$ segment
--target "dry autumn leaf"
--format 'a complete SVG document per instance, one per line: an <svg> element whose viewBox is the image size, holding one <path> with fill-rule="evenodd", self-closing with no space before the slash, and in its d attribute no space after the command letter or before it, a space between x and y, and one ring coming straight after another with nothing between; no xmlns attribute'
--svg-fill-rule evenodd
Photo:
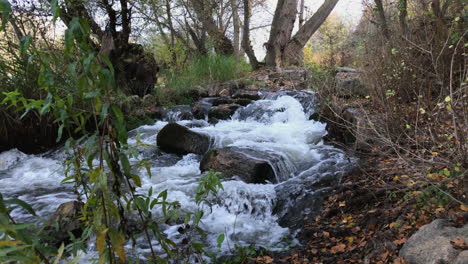
<svg viewBox="0 0 468 264"><path fill-rule="evenodd" d="M465 250L468 249L468 245L463 238L458 238L460 237L456 238L450 241L454 248L459 249Z"/></svg>
<svg viewBox="0 0 468 264"><path fill-rule="evenodd" d="M468 210L468 205L463 204L463 205L460 206L460 209L463 211L467 212Z"/></svg>
<svg viewBox="0 0 468 264"><path fill-rule="evenodd" d="M345 251L346 245L344 244L339 244L331 248L330 252L334 253L343 252Z"/></svg>

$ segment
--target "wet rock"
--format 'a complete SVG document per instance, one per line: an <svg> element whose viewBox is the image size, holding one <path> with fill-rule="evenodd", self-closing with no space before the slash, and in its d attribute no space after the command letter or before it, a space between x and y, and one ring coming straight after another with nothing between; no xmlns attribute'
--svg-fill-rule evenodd
<svg viewBox="0 0 468 264"><path fill-rule="evenodd" d="M209 119L226 120L232 117L236 110L241 107L240 105L236 104L221 104L210 109L208 115Z"/></svg>
<svg viewBox="0 0 468 264"><path fill-rule="evenodd" d="M79 219L84 204L80 202L76 201L72 201L61 204L53 215L46 224L44 228L44 234L47 242L56 246L60 246L62 242L66 244L70 242L70 237L69 233L71 233L76 237L80 237L83 231L81 223Z"/></svg>
<svg viewBox="0 0 468 264"><path fill-rule="evenodd" d="M226 104L233 104L236 100L229 97L217 97L219 98L215 98L212 102L212 105L215 106Z"/></svg>
<svg viewBox="0 0 468 264"><path fill-rule="evenodd" d="M257 100L261 99L261 96L258 91L254 90L241 90L237 92L233 95L233 98L241 98L253 100Z"/></svg>
<svg viewBox="0 0 468 264"><path fill-rule="evenodd" d="M363 97L368 95L369 93L366 87L362 84L359 72L338 72L335 77L335 88L338 96L346 97L350 97L354 96Z"/></svg>
<svg viewBox="0 0 468 264"><path fill-rule="evenodd" d="M200 170L203 171L213 170L222 173L226 179L236 177L247 183L256 183L277 182L274 171L269 161L265 158L266 154L255 150L236 148L238 147L227 147L225 148L212 150L205 154L200 164Z"/></svg>
<svg viewBox="0 0 468 264"><path fill-rule="evenodd" d="M170 108L167 115L167 118L169 122L173 122L183 120L190 120L194 119L194 117L192 113L192 107L188 105L178 105Z"/></svg>
<svg viewBox="0 0 468 264"><path fill-rule="evenodd" d="M464 241L468 241L468 224L460 228L452 227L447 220L442 219L438 219L422 227L413 235L409 238L400 251L399 256L404 258L411 263L416 264L428 264L451 263L468 263L468 250L463 251L454 247L451 243L451 240L458 238L464 239Z"/></svg>
<svg viewBox="0 0 468 264"><path fill-rule="evenodd" d="M195 119L205 119L208 115L209 110L210 110L213 105L213 101L217 98L205 98L203 99L202 99L193 104L192 109L192 113Z"/></svg>
<svg viewBox="0 0 468 264"><path fill-rule="evenodd" d="M190 153L203 154L207 152L211 143L211 140L209 136L192 131L186 127L180 125L176 123L170 123L163 128L157 135L157 145L164 151L169 153L173 153L182 155Z"/></svg>
<svg viewBox="0 0 468 264"><path fill-rule="evenodd" d="M252 100L247 98L239 98L235 100L234 103L242 106L246 106L250 104L251 102L252 104Z"/></svg>
<svg viewBox="0 0 468 264"><path fill-rule="evenodd" d="M151 118L159 120L163 120L167 118L167 114L168 112L166 108L165 107L155 106L149 106L144 109L144 115L148 116Z"/></svg>

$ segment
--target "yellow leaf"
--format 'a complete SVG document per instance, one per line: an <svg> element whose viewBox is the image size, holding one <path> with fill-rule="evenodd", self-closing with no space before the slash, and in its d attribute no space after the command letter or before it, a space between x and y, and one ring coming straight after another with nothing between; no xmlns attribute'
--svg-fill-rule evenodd
<svg viewBox="0 0 468 264"><path fill-rule="evenodd" d="M445 98L445 102L450 102L451 101L451 97L450 96L446 96Z"/></svg>
<svg viewBox="0 0 468 264"><path fill-rule="evenodd" d="M460 206L460 209L466 212L467 210L468 212L468 206L464 204Z"/></svg>
<svg viewBox="0 0 468 264"><path fill-rule="evenodd" d="M354 237L347 237L345 238L348 242L352 243L354 241Z"/></svg>
<svg viewBox="0 0 468 264"><path fill-rule="evenodd" d="M98 234L96 238L96 246L98 250L99 253L102 254L104 252L105 244L107 229L105 229L98 233Z"/></svg>
<svg viewBox="0 0 468 264"><path fill-rule="evenodd" d="M452 110L452 108L451 104L448 104L446 107L447 110Z"/></svg>
<svg viewBox="0 0 468 264"><path fill-rule="evenodd" d="M24 244L24 242L20 241L0 241L0 247L5 246L12 246L20 244Z"/></svg>

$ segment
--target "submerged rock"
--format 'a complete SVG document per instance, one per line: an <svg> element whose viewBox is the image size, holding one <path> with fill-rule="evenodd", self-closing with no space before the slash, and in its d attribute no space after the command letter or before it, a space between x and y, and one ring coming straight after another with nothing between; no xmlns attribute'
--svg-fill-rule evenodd
<svg viewBox="0 0 468 264"><path fill-rule="evenodd" d="M411 263L416 264L428 264L451 263L468 263L468 250L463 251L454 247L451 242L452 240L459 239L466 241L468 241L468 224L460 228L452 227L447 220L438 219L422 227L413 235L409 238L400 251L399 255Z"/></svg>
<svg viewBox="0 0 468 264"><path fill-rule="evenodd" d="M200 170L203 171L213 170L222 173L227 178L237 177L247 183L258 183L277 182L274 170L266 158L261 158L262 156L266 157L265 153L260 153L260 151L243 149L235 147L227 147L220 149L214 149L205 154L200 164Z"/></svg>
<svg viewBox="0 0 468 264"><path fill-rule="evenodd" d="M188 153L203 154L207 152L211 143L211 140L209 136L191 131L191 130L183 126L176 123L170 123L163 127L163 129L158 133L157 138L157 144L164 152L179 154L183 155Z"/></svg>
<svg viewBox="0 0 468 264"><path fill-rule="evenodd" d="M76 201L72 201L61 204L53 215L46 224L44 230L47 242L59 247L61 243L68 243L70 240L70 233L76 237L80 237L83 231L79 218L84 204L81 202Z"/></svg>

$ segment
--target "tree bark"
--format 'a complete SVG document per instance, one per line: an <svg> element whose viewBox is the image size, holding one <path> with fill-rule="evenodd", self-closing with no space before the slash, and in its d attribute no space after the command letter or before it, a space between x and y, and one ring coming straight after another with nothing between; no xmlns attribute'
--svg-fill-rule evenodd
<svg viewBox="0 0 468 264"><path fill-rule="evenodd" d="M296 15L297 0L279 0L273 21L270 39L267 45L267 50L266 65L269 67L281 67L293 65L302 65L303 53L303 49L307 42L311 37L319 28L324 22L336 5L339 0L326 0L312 17L307 20L303 26L299 28L298 32L292 37L291 36L293 26ZM283 23L285 24L284 28L280 28ZM281 7L279 2L283 2Z"/></svg>
<svg viewBox="0 0 468 264"><path fill-rule="evenodd" d="M403 35L406 35L408 27L407 24L407 20L406 22L408 12L407 11L407 0L399 0L399 19L400 25Z"/></svg>
<svg viewBox="0 0 468 264"><path fill-rule="evenodd" d="M380 22L382 33L386 39L389 39L390 37L387 22L383 5L382 0L375 0L376 7L377 9L378 15Z"/></svg>
<svg viewBox="0 0 468 264"><path fill-rule="evenodd" d="M299 28L303 26L304 22L304 16L305 4L305 0L299 0L301 1L300 4L299 22Z"/></svg>
<svg viewBox="0 0 468 264"><path fill-rule="evenodd" d="M207 10L205 2L202 0L193 0L192 3L193 8L199 20L200 20L207 32L213 42L216 52L222 55L228 56L233 55L234 51L233 45L231 41L217 25L213 18L211 13Z"/></svg>
<svg viewBox="0 0 468 264"><path fill-rule="evenodd" d="M241 56L240 55L240 20L238 10L238 4L237 0L232 0L230 1L231 5L233 22L233 29L234 38L233 36L234 54L237 57Z"/></svg>
<svg viewBox="0 0 468 264"><path fill-rule="evenodd" d="M259 68L259 63L256 57L250 41L250 27L251 7L250 0L243 0L244 6L244 25L243 30L242 47L247 55L251 64L252 68L255 70Z"/></svg>
<svg viewBox="0 0 468 264"><path fill-rule="evenodd" d="M268 42L265 44L267 52L265 60L267 66L270 67L282 66L282 55L285 48L291 38L292 32L296 18L297 8L297 0L278 0L274 15L270 32L270 36Z"/></svg>

